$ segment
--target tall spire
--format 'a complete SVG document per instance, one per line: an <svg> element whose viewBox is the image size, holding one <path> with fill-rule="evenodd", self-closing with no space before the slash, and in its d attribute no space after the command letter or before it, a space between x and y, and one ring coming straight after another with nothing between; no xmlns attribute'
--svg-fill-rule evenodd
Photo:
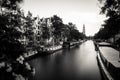
<svg viewBox="0 0 120 80"><path fill-rule="evenodd" d="M83 24L83 33L85 36L85 24Z"/></svg>

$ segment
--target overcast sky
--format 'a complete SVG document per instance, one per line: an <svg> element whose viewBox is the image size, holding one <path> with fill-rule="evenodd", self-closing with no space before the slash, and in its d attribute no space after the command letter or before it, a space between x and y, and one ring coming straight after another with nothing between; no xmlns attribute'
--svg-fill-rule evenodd
<svg viewBox="0 0 120 80"><path fill-rule="evenodd" d="M93 35L97 32L98 32L99 29L105 18L103 15L99 15L100 9L98 6L98 0L24 0L24 2L22 3L22 7L26 13L28 10L32 12L34 16L40 15L39 16L40 18L45 17L50 17L56 14L57 15L62 18L64 23L67 24L69 22L74 22L72 23L76 24L77 28L82 32L83 24L85 24L86 28L86 35Z"/></svg>

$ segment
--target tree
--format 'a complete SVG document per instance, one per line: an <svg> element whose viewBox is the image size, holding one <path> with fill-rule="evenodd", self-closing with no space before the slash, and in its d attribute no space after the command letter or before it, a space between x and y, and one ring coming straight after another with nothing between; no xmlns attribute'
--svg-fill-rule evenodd
<svg viewBox="0 0 120 80"><path fill-rule="evenodd" d="M2 0L1 9L5 8L4 9L3 11L2 9L2 14L0 14L0 54L2 55L6 55L6 57L11 59L15 59L26 50L24 48L23 46L20 42L19 40L21 35L22 35L21 31L19 31L19 30L21 26L21 12L19 8L17 3L19 3L23 0ZM4 15L3 13L4 11Z"/></svg>
<svg viewBox="0 0 120 80"><path fill-rule="evenodd" d="M101 8L101 14L105 14L107 18L108 17L107 21L106 19L105 22L103 25L104 29L103 27L102 30L99 31L95 36L97 36L97 35L102 38L107 39L111 37L113 37L117 34L119 33L120 27L119 28L120 22L120 1L118 0L99 0L102 5L103 3L103 6ZM102 37L103 36L105 37Z"/></svg>
<svg viewBox="0 0 120 80"><path fill-rule="evenodd" d="M61 37L63 28L65 27L63 27L64 25L62 19L56 15L55 15L51 18L52 24L52 28L54 28L53 35L54 35L55 43L58 43Z"/></svg>
<svg viewBox="0 0 120 80"><path fill-rule="evenodd" d="M70 41L74 41L74 40L78 41L79 39L83 39L83 36L85 36L81 33L79 31L76 26L76 25L71 22L68 23L69 32L70 30L68 40Z"/></svg>
<svg viewBox="0 0 120 80"><path fill-rule="evenodd" d="M20 3L24 0L1 0L1 7L4 8L8 9L9 10L17 10L19 8L18 3Z"/></svg>

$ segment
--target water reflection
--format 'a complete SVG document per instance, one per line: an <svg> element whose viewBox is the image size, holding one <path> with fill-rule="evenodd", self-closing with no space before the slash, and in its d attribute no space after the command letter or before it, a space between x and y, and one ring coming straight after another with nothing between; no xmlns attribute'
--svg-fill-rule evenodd
<svg viewBox="0 0 120 80"><path fill-rule="evenodd" d="M35 80L100 80L100 74L97 63L96 56L96 52L94 50L94 46L92 41L88 41L84 43L83 44L76 48L74 48L70 50L62 50L55 53L51 55L44 57L39 57L35 59L30 61L30 64L35 67L36 71L36 74L34 78L32 79Z"/></svg>

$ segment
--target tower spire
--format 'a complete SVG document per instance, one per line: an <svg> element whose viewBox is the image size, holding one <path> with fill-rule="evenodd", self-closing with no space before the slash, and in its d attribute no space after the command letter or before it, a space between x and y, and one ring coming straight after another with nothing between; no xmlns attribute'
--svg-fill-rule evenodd
<svg viewBox="0 0 120 80"><path fill-rule="evenodd" d="M83 24L83 33L85 36L85 24Z"/></svg>

